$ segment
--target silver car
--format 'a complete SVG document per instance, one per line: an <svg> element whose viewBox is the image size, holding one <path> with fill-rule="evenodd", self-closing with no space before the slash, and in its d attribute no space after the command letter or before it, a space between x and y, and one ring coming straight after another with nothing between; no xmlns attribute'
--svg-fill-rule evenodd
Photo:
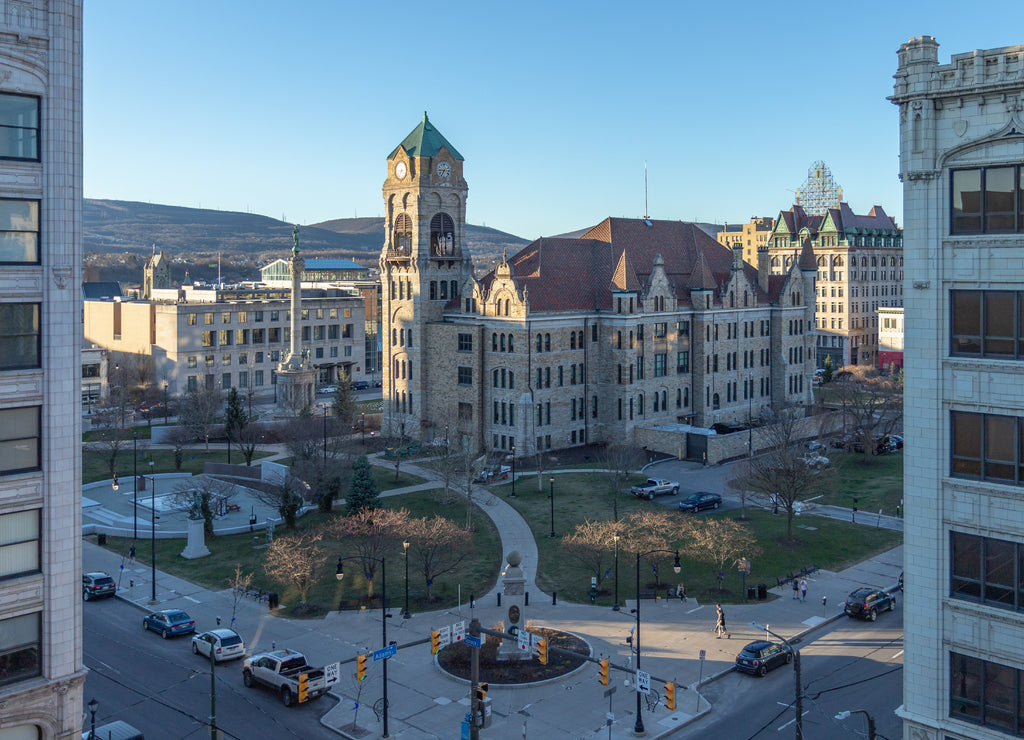
<svg viewBox="0 0 1024 740"><path fill-rule="evenodd" d="M245 652L245 645L240 635L232 629L224 628L218 628L192 636L192 653L209 658L212 649L216 662L243 657Z"/></svg>

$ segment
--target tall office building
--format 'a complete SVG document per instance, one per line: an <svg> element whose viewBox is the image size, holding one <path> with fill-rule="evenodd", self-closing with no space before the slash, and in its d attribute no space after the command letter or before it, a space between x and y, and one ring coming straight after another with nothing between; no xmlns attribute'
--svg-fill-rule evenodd
<svg viewBox="0 0 1024 740"><path fill-rule="evenodd" d="M78 738L83 711L80 487L81 338L82 158L82 4L80 0L5 0L0 3L0 449L0 740Z"/></svg>
<svg viewBox="0 0 1024 740"><path fill-rule="evenodd" d="M1024 736L1024 444L1024 106L1024 45L955 54L949 64L938 64L938 43L924 35L901 45L893 101L899 108L905 231L905 422L906 586L903 737L911 740L959 740Z"/></svg>

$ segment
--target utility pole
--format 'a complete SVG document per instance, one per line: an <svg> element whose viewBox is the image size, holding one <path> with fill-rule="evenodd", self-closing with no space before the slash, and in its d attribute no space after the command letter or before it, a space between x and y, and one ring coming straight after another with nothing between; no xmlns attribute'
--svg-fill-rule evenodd
<svg viewBox="0 0 1024 740"><path fill-rule="evenodd" d="M211 672L211 719L210 724L211 740L217 740L218 736L216 725L216 697L215 674L215 652L213 643L209 643Z"/></svg>

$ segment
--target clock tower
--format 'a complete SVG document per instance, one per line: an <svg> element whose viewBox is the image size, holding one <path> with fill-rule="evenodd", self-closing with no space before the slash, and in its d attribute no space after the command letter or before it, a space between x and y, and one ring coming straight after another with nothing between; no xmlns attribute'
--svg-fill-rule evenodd
<svg viewBox="0 0 1024 740"><path fill-rule="evenodd" d="M431 326L443 323L445 309L456 310L463 286L473 271L464 243L467 184L463 175L464 158L430 122L425 112L421 122L387 157L388 172L382 189L385 203L385 240L380 259L382 288L384 433L417 440L429 434L431 400L428 396L433 353L445 353L446 347L433 347ZM435 388L443 388L445 384L435 382Z"/></svg>

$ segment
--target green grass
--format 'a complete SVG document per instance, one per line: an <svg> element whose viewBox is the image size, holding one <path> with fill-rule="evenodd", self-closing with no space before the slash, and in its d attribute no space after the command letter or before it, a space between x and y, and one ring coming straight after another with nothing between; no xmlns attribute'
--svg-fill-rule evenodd
<svg viewBox="0 0 1024 740"><path fill-rule="evenodd" d="M424 483L426 479L400 470L399 479L396 482L393 467L387 468L374 465L372 467L373 474L377 484L378 491L382 492L419 484ZM293 456L276 460L274 462L287 466L291 466L294 462Z"/></svg>
<svg viewBox="0 0 1024 740"><path fill-rule="evenodd" d="M149 426L138 426L134 428L136 437L139 441L151 439L151 430ZM88 432L83 433L82 438L83 442L90 442L99 441L102 436L102 432L98 430L93 430ZM128 445L131 446L131 436L129 432L128 439Z"/></svg>
<svg viewBox="0 0 1024 740"><path fill-rule="evenodd" d="M138 475L179 472L175 469L173 449L140 449L137 470ZM109 454L99 450L88 449L83 451L82 460L82 474L83 484L109 479L110 475L108 464ZM185 449L181 472L199 474L203 472L203 466L205 462L227 463L227 451L218 449L207 452L203 447ZM115 469L119 478L124 479L133 476L133 454L132 445L130 441L126 448L119 449ZM232 452L231 461L236 464L244 463L244 456L237 449ZM254 464L257 459L269 456L269 452L257 451L253 457ZM154 462L152 472L149 463L150 459Z"/></svg>
<svg viewBox="0 0 1024 740"><path fill-rule="evenodd" d="M563 556L559 538L585 519L612 519L613 499L605 474L576 474L544 476L544 491L538 493L535 478L520 479L516 485L517 498L509 499L510 485L495 486L491 489L521 512L531 525L539 550L538 585L547 592L557 591L563 599L587 603L591 573L584 571L577 561ZM902 533L866 527L815 517L799 517L794 520L794 535L799 544L785 544L786 517L747 508L748 522L763 553L752 558L752 572L747 578L747 584L765 583L774 587L777 577L810 564L829 569L838 569L896 546L902 541ZM669 569L669 561L662 565L661 581L673 586L680 581L685 583L688 595L707 601L710 597L730 604L742 601L741 575L734 568L727 570L725 586L728 594L708 593L717 586L717 571L712 566L683 558L681 575L677 576ZM619 554L619 603L636 593L635 559L624 553ZM624 494L619 496L620 517L632 510L659 505ZM551 476L554 481L555 502L554 515L556 538L550 539L551 503L548 496ZM654 582L650 564L641 562L642 588ZM599 589L610 593L614 587L613 572L600 583ZM598 596L598 604L612 605L613 593ZM739 512L731 511L714 516L734 518ZM613 558L609 556L606 568L613 571ZM805 530L798 525L813 526L815 530Z"/></svg>
<svg viewBox="0 0 1024 740"><path fill-rule="evenodd" d="M866 464L864 454L828 451L830 462L837 468L833 490L814 502L852 508L856 496L858 510L868 513L876 513L881 509L884 514L895 515L897 506L901 504L903 497L903 451L870 457Z"/></svg>
<svg viewBox="0 0 1024 740"><path fill-rule="evenodd" d="M263 572L265 534L259 533L207 538L205 543L212 553L208 557L190 560L179 557L187 542L182 539L156 540L156 563L159 570L216 590L227 589L237 564L241 566L243 574L254 573L253 587L279 593L282 604L294 607L301 603L296 587L273 582ZM413 612L457 606L460 584L463 602L473 593L482 594L494 586L501 563L500 538L491 521L478 509L474 514L473 556L466 559L455 571L438 577L432 589L433 602L426 602L426 587L413 559L409 563L409 584L410 608ZM307 602L311 607L308 616L318 616L338 607L340 600L357 600L366 594L366 582L358 562L347 562L343 581L339 582L334 578L336 557L340 555L356 555L355 549L346 550L343 544L333 542L325 546L328 556L322 579L309 590ZM414 516L425 517L438 513L460 524L465 524L466 509L464 503L446 506L437 502L434 492L427 491L401 495L383 500L382 505L392 509L407 508ZM398 551L387 558L388 598L393 608L404 608L404 558L400 545ZM322 525L333 516L312 512L298 520L297 529L306 530ZM108 537L106 547L127 557L130 539ZM143 541L137 544L137 561L150 565L150 543ZM379 596L381 589L379 568L376 576L375 593ZM278 536L287 530L281 525L274 530ZM95 543L95 536L85 538Z"/></svg>

